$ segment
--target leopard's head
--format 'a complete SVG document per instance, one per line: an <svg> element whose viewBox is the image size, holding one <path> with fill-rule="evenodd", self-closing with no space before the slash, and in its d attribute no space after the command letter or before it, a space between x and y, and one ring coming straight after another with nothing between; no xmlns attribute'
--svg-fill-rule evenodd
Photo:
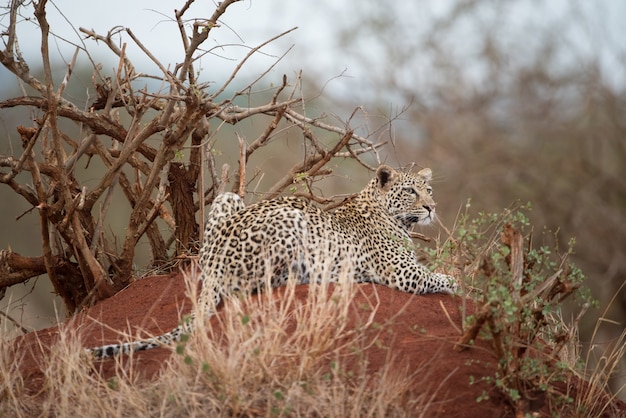
<svg viewBox="0 0 626 418"><path fill-rule="evenodd" d="M435 216L435 203L432 196L433 192L430 182L432 177L432 172L430 168L425 168L415 173L397 171L387 165L382 165L377 170L373 186L378 189L376 194L381 199L381 203L388 213L399 223L408 229L415 223L425 225L433 221Z"/></svg>

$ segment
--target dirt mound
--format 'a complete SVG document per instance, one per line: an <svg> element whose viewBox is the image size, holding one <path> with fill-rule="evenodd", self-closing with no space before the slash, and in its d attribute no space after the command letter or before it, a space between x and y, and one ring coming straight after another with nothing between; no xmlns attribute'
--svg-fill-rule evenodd
<svg viewBox="0 0 626 418"><path fill-rule="evenodd" d="M493 386L481 380L482 376L495 375L497 361L487 343L478 340L474 348L458 353L452 349L454 342L458 339L464 311L466 316L474 313L476 308L470 300L463 305L463 298L444 295L432 295L416 296L392 290L386 287L366 284L359 285L353 303L356 307L364 304L377 305L374 322L386 326L386 332L376 332L377 343L367 349L367 370L373 374L388 362L393 361L397 367L418 371L414 378L415 393L427 393L430 400L427 416L475 417L480 416L513 416L511 408ZM158 334L168 331L177 325L182 314L189 311L191 304L185 294L185 284L182 275L153 276L139 280L123 291L78 315L61 326L78 331L84 348L118 342L120 331L132 334L143 333ZM27 390L35 392L42 389L43 377L38 361L59 336L59 327L53 327L26 335L17 341L24 358L20 368ZM135 354L133 362L144 380L155 379L172 353L171 348L159 348ZM106 379L113 377L115 360L98 361L99 373ZM539 398L530 404L531 411L547 412L547 405ZM309 285L296 286L296 298L306 300ZM575 393L578 389L570 387L585 383L572 378L568 393ZM273 298L280 299L285 289L275 289ZM358 321L359 310L353 310L355 316L349 321ZM210 325L220 328L217 316ZM477 402L478 397L487 398L487 399Z"/></svg>

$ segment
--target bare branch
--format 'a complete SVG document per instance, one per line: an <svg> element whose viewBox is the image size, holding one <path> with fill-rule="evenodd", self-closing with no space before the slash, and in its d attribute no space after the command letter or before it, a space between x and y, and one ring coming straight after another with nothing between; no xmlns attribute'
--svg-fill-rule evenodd
<svg viewBox="0 0 626 418"><path fill-rule="evenodd" d="M159 68L167 80L173 85L179 84L178 82L156 57L144 46L134 34L130 28L126 28L125 30L137 45Z"/></svg>
<svg viewBox="0 0 626 418"><path fill-rule="evenodd" d="M175 16L185 52L184 61L172 70L140 41L141 36L130 29L115 26L104 36L83 28L78 29L90 40L103 43L120 58L112 75L105 75L92 59L84 43L76 47L61 84L54 86L48 38L53 35L46 19L46 1L31 3L40 29L44 84L32 78L19 51L16 29L19 1L15 0L12 5L6 48L0 57L0 63L38 91L32 96L23 95L0 102L0 108L21 107L35 109L30 113L41 113L33 127L18 127L23 149L19 156L0 156L0 165L10 171L0 173L0 183L8 185L39 211L43 255L40 267L46 272L71 311L126 285L132 278L135 249L142 236L146 236L152 250L153 265L173 265L170 260L195 251L200 233L195 214L218 193L227 189L230 174L236 176L231 188L243 198L249 183L255 181L260 194L265 173L258 167L251 171L247 165L253 152L261 157L272 141L292 140L277 134L297 128L301 134L303 153L300 161L290 161L291 171L269 189L270 197L278 194L296 179L306 188L302 195L324 204L334 201L315 195L312 185L315 180L332 173L327 163L338 157L360 160L364 154L375 152L382 145L355 134L350 126L358 108L343 125L335 126L324 121L324 117L310 118L306 116L301 72L290 90L286 75L264 103L247 107L234 105L234 100L246 95L266 92L253 89L289 52L289 48L254 79L237 90L230 99L215 103L216 97L232 86L246 63L269 44L296 29L290 29L250 49L223 82L209 95L206 91L208 84L197 84L193 68L195 61L214 51L200 49L229 6L238 0L228 0L218 3L210 19L183 19L193 0L187 0ZM67 91L79 54L87 54L93 66L92 84L97 94L83 110L62 95ZM215 160L236 158L217 146L227 124L235 124L252 119L259 132L249 144L239 135L238 169L231 173L224 160L220 174ZM104 231L113 198L120 193L131 208L121 245L112 245ZM157 76L136 72L122 39L125 33L162 72ZM138 90L136 80L159 80L161 86ZM62 118L76 122L80 126L79 137L58 121ZM24 267L19 274L10 273L11 280L25 280L36 271ZM316 136L320 130L339 136L329 144ZM161 217L169 227L167 240L155 221ZM18 183L19 173L30 173L32 185ZM65 271L54 266L58 258L65 262ZM167 250L172 243L176 243L175 253L170 256ZM209 172L205 185L203 156ZM218 121L213 131L209 131L209 121ZM85 183L85 175L97 181ZM99 200L99 211L92 210ZM186 161L185 150L191 151ZM89 166L96 159L95 169Z"/></svg>
<svg viewBox="0 0 626 418"><path fill-rule="evenodd" d="M226 11L229 6L241 0L224 0L218 4L213 14L209 20L205 22L194 21L193 32L190 43L186 49L185 56L180 72L179 80L181 83L185 81L187 76L191 74L193 78L193 71L192 67L193 59L192 60L193 55L201 44L207 39L212 28L219 27L218 20Z"/></svg>
<svg viewBox="0 0 626 418"><path fill-rule="evenodd" d="M245 139L238 134L237 135L239 146L240 153L239 154L239 168L237 177L238 189L238 195L243 196L245 195L245 183L246 185L245 169L248 157L247 150L247 145Z"/></svg>
<svg viewBox="0 0 626 418"><path fill-rule="evenodd" d="M293 183L296 174L302 174L306 177L313 177L339 150L345 146L352 137L353 132L348 130L330 151L307 158L303 161L293 166L286 175L277 182L268 192L267 198L271 199L277 196L288 186Z"/></svg>
<svg viewBox="0 0 626 418"><path fill-rule="evenodd" d="M238 106L225 106L218 112L210 116L221 118L220 119L233 124L257 114L271 114L275 111L285 107L287 107L300 101L299 99L291 99L287 101L279 103L271 103L251 108L242 108Z"/></svg>
<svg viewBox="0 0 626 418"><path fill-rule="evenodd" d="M296 112L289 107L286 112L286 118L299 126L310 125L320 128L327 131L337 133L341 135L345 134L345 129L332 125L327 124L316 119L313 119L302 115ZM363 137L353 133L353 138L362 144L372 147L375 145L372 142Z"/></svg>
<svg viewBox="0 0 626 418"><path fill-rule="evenodd" d="M122 142L127 137L127 132L121 124L107 117L100 114L83 111L62 98L59 98L59 105L57 109L57 115L87 125L94 133L107 135ZM28 96L15 98L0 102L0 109L21 106L32 106L40 109L44 111L48 111L48 100L45 98Z"/></svg>
<svg viewBox="0 0 626 418"><path fill-rule="evenodd" d="M229 172L230 168L228 164L224 164L222 167L221 171L220 180L220 186L218 190L218 193L223 193L225 189L226 184L228 184L229 180Z"/></svg>
<svg viewBox="0 0 626 418"><path fill-rule="evenodd" d="M47 88L47 98L50 116L48 120L53 140L53 150L57 164L64 164L65 156L60 140L59 130L57 126L57 108L60 96L54 93L52 74L50 63L48 43L49 26L46 18L45 7L46 1L42 0L35 8L35 15L39 23L42 36L41 46L44 68L44 76ZM101 298L112 294L106 282L106 275L102 267L93 256L87 243L80 220L77 216L71 216L71 222L75 235L76 243L75 254L84 277L88 281L92 280ZM51 266L52 251L49 243L48 222L46 211L48 206L44 204L40 209L42 232L42 237L44 244L44 257L49 275L52 275L51 280L56 283L55 274ZM70 183L62 171L62 177L59 186L60 194L65 202L69 203L72 199L69 187ZM40 202L45 202L45 197L39 193ZM86 283L88 288L90 287L90 283Z"/></svg>
<svg viewBox="0 0 626 418"><path fill-rule="evenodd" d="M112 52L122 59L124 59L126 65L130 70L131 75L135 75L134 67L130 61L123 53L121 49L117 46L112 37L116 34L123 31L125 29L119 26L110 30L107 34L107 36L98 35L95 31L86 29L81 27L79 29L80 32L85 33L89 37L102 42L107 45Z"/></svg>
<svg viewBox="0 0 626 418"><path fill-rule="evenodd" d="M265 145L269 140L272 133L277 127L288 107L289 106L283 106L277 110L273 120L266 128L262 135L256 139L248 146L248 150L246 156L246 163L253 152L257 149ZM276 91L272 98L271 104L275 104L278 96L282 90L286 87L287 83L287 77L283 74L283 82L282 86L278 89Z"/></svg>
<svg viewBox="0 0 626 418"><path fill-rule="evenodd" d="M120 172L114 179L114 180L109 187L106 195L99 212L99 218L94 230L92 241L90 249L92 254L96 255L96 249L98 245L99 241L99 237L103 222L107 212L110 205L113 194L114 189L118 181Z"/></svg>
<svg viewBox="0 0 626 418"><path fill-rule="evenodd" d="M79 48L76 48L76 49L72 58L72 59L69 64L68 67L66 74L61 84L57 93L58 97L62 96L65 89L66 88L74 68L79 51Z"/></svg>
<svg viewBox="0 0 626 418"><path fill-rule="evenodd" d="M21 172L26 160L32 158L32 150L35 143L40 134L48 114L47 113L43 116L41 125L37 129L31 128L27 128L23 126L18 126L17 129L22 139L22 143L24 145L24 151L17 164L13 166L11 172L0 177L0 183L9 183L15 176Z"/></svg>
<svg viewBox="0 0 626 418"><path fill-rule="evenodd" d="M266 41L254 48L252 48L239 64L236 67L231 74L229 78L214 94L209 97L209 100L212 101L222 93L223 93L230 84L235 78L239 71L243 66L247 60L263 47L297 29L297 27L294 27ZM267 74L274 66L277 63L283 58L288 51L287 51L271 66L251 83L248 85L250 86L254 84L261 78ZM237 95L241 93L237 93Z"/></svg>
<svg viewBox="0 0 626 418"><path fill-rule="evenodd" d="M287 107L281 107L276 113L274 118L271 123L267 125L265 131L248 146L248 152L246 155L246 161L250 156L253 152L262 147L268 143L271 137L271 135L278 126L278 122L279 123L283 117Z"/></svg>
<svg viewBox="0 0 626 418"><path fill-rule="evenodd" d="M28 66L17 47L16 27L17 23L17 12L22 3L20 0L11 0L9 26L7 31L7 44L5 50L0 51L0 62L10 71L30 86L37 90L41 94L45 94L46 88L40 81L32 76Z"/></svg>
<svg viewBox="0 0 626 418"><path fill-rule="evenodd" d="M117 174L127 162L130 157L146 139L161 129L156 119L146 126L136 134L135 131L139 128L140 121L136 115L127 133L127 139L117 159L87 198L87 207L92 207L95 202L110 185Z"/></svg>

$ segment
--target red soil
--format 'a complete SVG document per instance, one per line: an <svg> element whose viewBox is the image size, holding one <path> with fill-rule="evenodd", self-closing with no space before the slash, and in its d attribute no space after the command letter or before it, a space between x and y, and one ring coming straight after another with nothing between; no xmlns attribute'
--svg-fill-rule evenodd
<svg viewBox="0 0 626 418"><path fill-rule="evenodd" d="M493 386L483 382L470 385L470 379L479 380L481 376L495 375L496 360L486 342L478 341L474 347L459 353L453 350L453 343L458 339L462 318L462 298L445 295L416 296L392 290L386 287L366 284L359 286L353 305L379 303L374 322L381 324L389 323L392 332L376 333L382 344L374 344L367 350L368 370L375 374L391 358L397 367L409 367L409 371L417 371L414 380L414 393L426 393L433 396L426 416L466 417L485 417L514 416L513 410ZM78 331L84 348L118 342L120 331L135 334L141 331L156 334L168 331L177 325L182 313L187 313L191 305L185 294L185 285L181 275L155 276L139 280L113 297L101 302L62 325ZM53 327L20 337L17 341L21 352L26 353L20 368L28 389L34 392L41 389L43 375L36 360L43 356L58 337L60 327ZM156 379L165 361L173 352L169 347L136 353L134 361L144 380ZM106 379L114 374L114 359L98 362L100 374ZM541 417L547 413L547 405L539 398L530 404L528 412L539 411ZM570 382L569 393L576 393L584 383L574 378ZM305 299L309 286L304 285L296 287L296 298ZM468 316L477 309L469 300L465 309ZM477 402L483 391L489 395L489 400ZM278 288L274 293L274 298L280 298L284 290ZM354 316L364 310L354 309ZM626 415L626 404L620 406ZM211 321L217 326L219 321Z"/></svg>

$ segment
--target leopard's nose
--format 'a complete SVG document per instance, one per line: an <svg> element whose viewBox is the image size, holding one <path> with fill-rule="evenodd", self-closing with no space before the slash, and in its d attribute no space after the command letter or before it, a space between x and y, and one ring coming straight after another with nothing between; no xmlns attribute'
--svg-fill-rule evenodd
<svg viewBox="0 0 626 418"><path fill-rule="evenodd" d="M428 204L424 204L423 207L430 212L433 212L435 209L436 204L435 203L432 203Z"/></svg>

